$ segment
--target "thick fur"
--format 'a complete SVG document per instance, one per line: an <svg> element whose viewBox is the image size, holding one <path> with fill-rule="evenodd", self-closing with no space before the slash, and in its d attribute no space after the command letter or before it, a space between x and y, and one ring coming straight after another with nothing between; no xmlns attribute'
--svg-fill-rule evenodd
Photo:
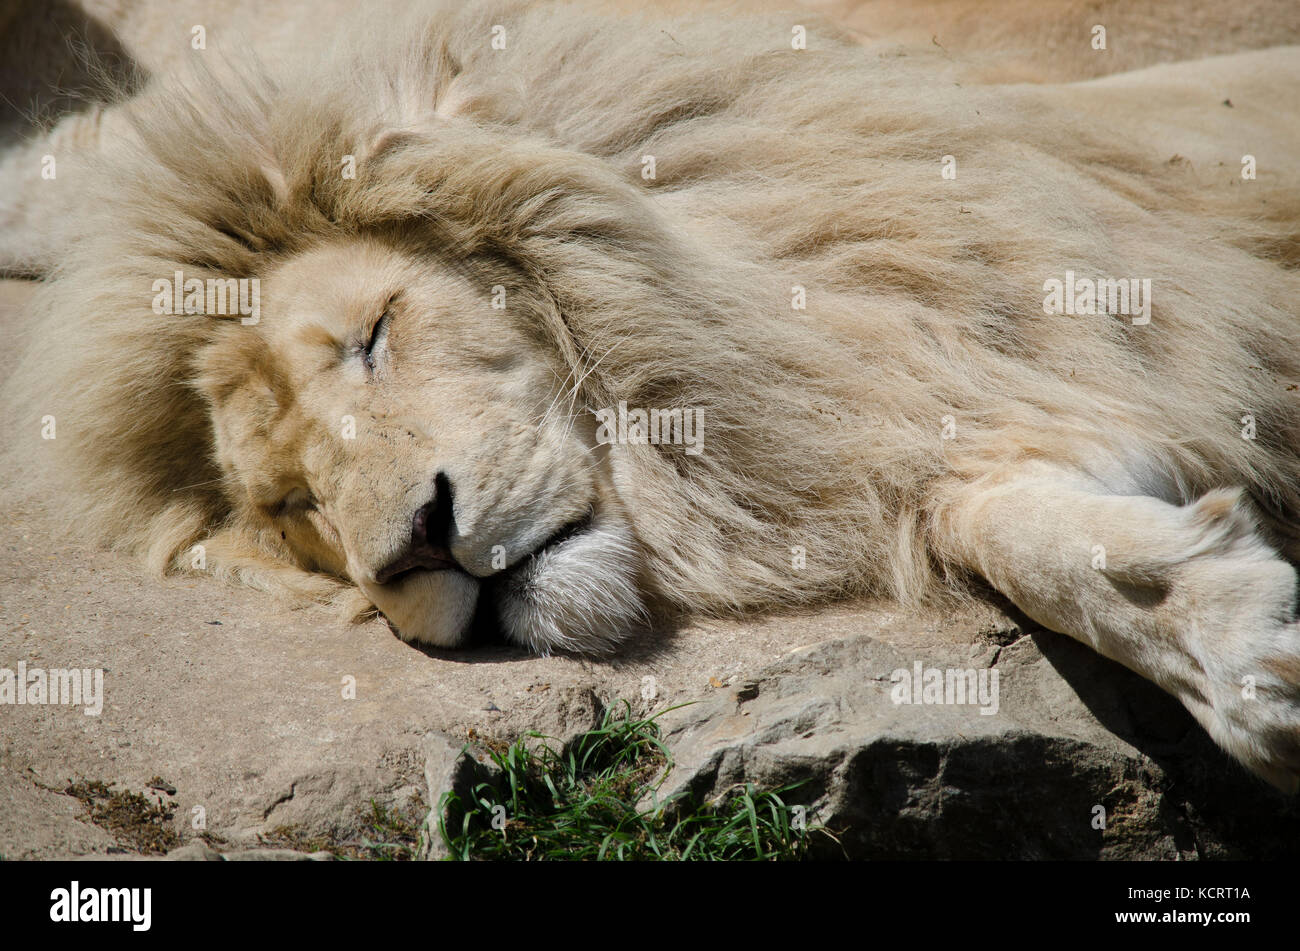
<svg viewBox="0 0 1300 951"><path fill-rule="evenodd" d="M143 554L155 568L189 567L197 543L220 570L325 596L358 579L354 566L287 544L248 496L247 471L216 443L259 347L276 359L274 331L200 315L165 317L151 312L152 282L182 269L188 277L262 277L268 281L264 324L275 325L272 282L298 259L355 241L400 269L423 252L482 291L508 283L522 348L552 373L535 422L573 421L604 407L692 407L706 423L705 452L650 445L591 446L612 543L636 555L609 577L613 629L598 633L601 596L568 579L544 596L580 603L555 636L532 636L527 603L515 608L517 638L538 647L600 648L629 631L643 610L625 590L633 574L645 601L692 613L730 614L870 593L910 601L963 597L981 561L955 509L981 481L1040 460L1087 481L1090 492L1187 505L1212 490L1240 488L1248 530L1293 555L1300 500L1300 335L1296 192L1263 173L1247 197L1153 154L1132 122L1088 119L1081 92L968 86L954 80L941 53L883 57L810 17L652 21L556 6L421 4L347 26L328 50L283 64L217 63L153 86L127 107L123 135L88 165L77 195L76 240L67 240L37 306L33 349L9 393L26 405L24 426L55 416L58 439L22 451L57 454L79 531ZM1116 316L1045 316L1043 283L1070 270L1082 276L1151 279L1151 324ZM1285 786L1292 753L1236 753ZM791 23L808 25L808 50L790 49ZM940 177L942 156L957 157L957 180ZM1241 438L1243 415L1256 418L1257 438ZM505 25L506 50L490 46L495 24ZM338 174L347 155L356 156L356 179ZM806 289L806 310L791 307L795 286Z"/></svg>

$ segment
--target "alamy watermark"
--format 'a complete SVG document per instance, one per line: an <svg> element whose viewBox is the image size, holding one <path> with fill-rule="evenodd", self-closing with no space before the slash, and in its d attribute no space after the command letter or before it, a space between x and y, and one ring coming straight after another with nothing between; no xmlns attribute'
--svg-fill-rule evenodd
<svg viewBox="0 0 1300 951"><path fill-rule="evenodd" d="M151 919L152 889L148 887L110 888L81 887L79 880L72 880L69 887L53 889L50 894L51 906L49 914L50 920L57 923L100 922L129 922L135 932L150 931Z"/></svg>
<svg viewBox="0 0 1300 951"><path fill-rule="evenodd" d="M1077 278L1073 270L1066 270L1064 281L1052 277L1044 282L1043 312L1048 315L1093 315L1102 314L1130 316L1132 325L1145 325L1150 323L1151 305L1151 279Z"/></svg>
<svg viewBox="0 0 1300 951"><path fill-rule="evenodd" d="M910 670L903 668L894 670L891 675L891 698L895 704L958 705L980 705L980 715L995 715L999 708L999 671L995 668L967 669L951 669L927 668L918 659Z"/></svg>
<svg viewBox="0 0 1300 951"><path fill-rule="evenodd" d="M254 325L260 321L260 278L209 278L205 281L198 278L185 279L182 270L176 270L173 279L161 278L152 282L154 297L152 303L153 312L160 315L197 314L220 316L241 316L241 324Z"/></svg>
<svg viewBox="0 0 1300 951"><path fill-rule="evenodd" d="M600 444L618 443L623 444L669 444L685 446L684 452L688 455L699 455L703 450L703 412L699 409L628 409L626 401L620 401L617 408L608 408L594 411L600 424L596 434L596 441Z"/></svg>
<svg viewBox="0 0 1300 951"><path fill-rule="evenodd" d="M18 661L17 670L0 667L0 705L61 705L84 706L83 713L88 716L99 716L103 707L103 669L28 668L26 662Z"/></svg>

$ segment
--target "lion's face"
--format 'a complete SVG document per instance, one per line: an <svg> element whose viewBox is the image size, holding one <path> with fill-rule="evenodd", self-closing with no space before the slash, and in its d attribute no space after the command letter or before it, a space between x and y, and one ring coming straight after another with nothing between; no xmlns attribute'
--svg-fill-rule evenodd
<svg viewBox="0 0 1300 951"><path fill-rule="evenodd" d="M569 399L576 382L539 346L520 307L492 307L494 288L433 260L370 240L351 240L317 248L288 261L263 280L261 321L256 327L236 327L202 356L200 384L211 405L216 451L237 514L280 540L302 567L351 579L406 639L447 647L463 643L476 610L492 611L510 638L535 649L601 649L621 638L642 614L636 547L627 518L612 490L608 454L596 443L593 417Z"/></svg>

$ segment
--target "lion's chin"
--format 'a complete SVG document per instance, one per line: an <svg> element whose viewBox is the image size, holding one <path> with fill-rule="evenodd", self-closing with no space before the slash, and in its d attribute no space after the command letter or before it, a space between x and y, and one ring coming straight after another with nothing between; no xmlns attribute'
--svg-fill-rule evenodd
<svg viewBox="0 0 1300 951"><path fill-rule="evenodd" d="M367 593L403 640L442 647L462 646L467 640L477 605L481 584L475 579L461 571L413 571L398 582Z"/></svg>

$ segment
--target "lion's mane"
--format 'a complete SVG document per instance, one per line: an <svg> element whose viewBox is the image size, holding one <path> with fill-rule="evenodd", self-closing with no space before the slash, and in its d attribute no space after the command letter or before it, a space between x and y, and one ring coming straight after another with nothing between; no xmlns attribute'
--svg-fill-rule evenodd
<svg viewBox="0 0 1300 951"><path fill-rule="evenodd" d="M653 583L682 608L718 613L867 592L921 599L952 587L927 523L949 480L976 478L1013 454L1112 460L1154 494L1183 499L1220 484L1246 484L1268 513L1296 512L1300 482L1297 346L1295 197L1267 191L1272 209L1246 219L1146 156L1141 144L1045 111L1026 91L957 85L939 53L898 56L858 44L808 17L808 50L791 50L789 19L647 21L550 6L444 4L366 14L326 50L260 66L237 57L154 85L129 106L134 132L88 171L77 231L36 302L29 352L8 393L22 403L21 428L54 415L58 438L20 452L52 460L61 482L32 476L80 533L145 555L156 570L187 564L190 546L209 539L226 567L265 585L307 584L253 528L234 521L212 454L208 409L193 383L195 354L215 340L222 317L153 314L151 283L161 277L253 277L318 240L373 233L459 255L499 259L524 276L535 299L537 344L561 352L580 383L574 406L692 406L708 421L703 455L637 452L618 487L645 547ZM1044 316L1042 282L1065 271L1153 280L1152 324L1141 329L1120 318ZM1238 438L1244 412L1266 421L1254 443ZM960 157L958 183L938 176L941 156ZM489 45L496 24L505 25L506 50ZM344 156L356 157L356 179L339 175ZM806 289L806 310L791 308L795 285Z"/></svg>

